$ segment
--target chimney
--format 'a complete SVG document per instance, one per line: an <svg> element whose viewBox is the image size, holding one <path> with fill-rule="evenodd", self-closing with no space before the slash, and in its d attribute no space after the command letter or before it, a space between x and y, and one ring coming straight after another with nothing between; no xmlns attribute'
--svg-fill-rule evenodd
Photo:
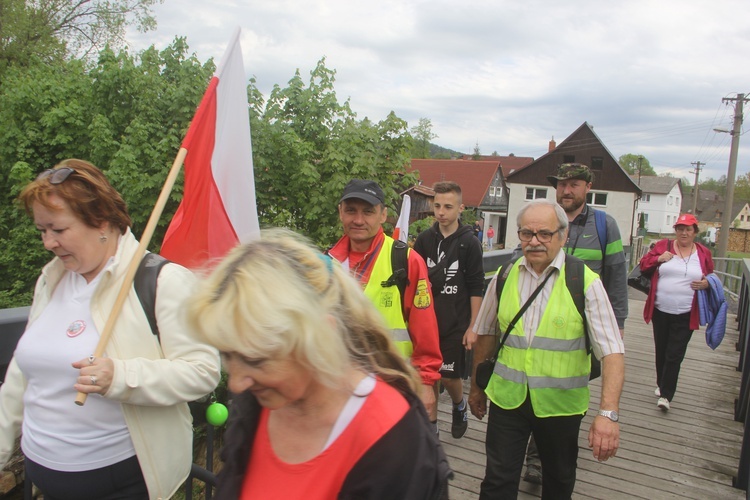
<svg viewBox="0 0 750 500"><path fill-rule="evenodd" d="M554 139L554 136L551 137L553 138L549 141L548 152L549 152L553 151L556 147L556 143Z"/></svg>

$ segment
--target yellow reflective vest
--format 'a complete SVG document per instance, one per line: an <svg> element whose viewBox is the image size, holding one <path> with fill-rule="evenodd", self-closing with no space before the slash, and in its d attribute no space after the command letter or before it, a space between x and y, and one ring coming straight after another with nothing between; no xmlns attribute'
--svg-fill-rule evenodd
<svg viewBox="0 0 750 500"><path fill-rule="evenodd" d="M522 317L516 324L501 350L486 392L491 401L503 409L516 409L525 401L528 391L536 417L566 416L583 414L588 410L590 362L587 351L582 317L578 312L565 282L565 265L563 265L555 282L531 344L528 344ZM519 266L518 262L509 273L499 302L498 315L499 327L503 333L510 322L523 305L518 290ZM585 266L584 271L584 293L596 278L596 274Z"/></svg>
<svg viewBox="0 0 750 500"><path fill-rule="evenodd" d="M391 256L394 240L386 235L371 272L369 280L364 290L365 294L380 312L386 321L387 326L391 329L394 342L405 358L410 358L413 352L413 346L403 314L403 306L398 286L383 287L382 282L387 281L393 273L391 262Z"/></svg>

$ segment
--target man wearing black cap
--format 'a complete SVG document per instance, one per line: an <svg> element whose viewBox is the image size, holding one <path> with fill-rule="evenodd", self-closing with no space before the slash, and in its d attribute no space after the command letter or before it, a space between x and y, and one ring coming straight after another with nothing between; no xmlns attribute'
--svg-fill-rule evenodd
<svg viewBox="0 0 750 500"><path fill-rule="evenodd" d="M420 374L423 384L421 398L433 423L437 423L437 409L434 385L440 378L442 359L440 352L438 329L426 265L421 257L415 252L408 249L406 263L408 281L404 291L403 300L398 286L393 281L392 251L394 246L394 240L384 234L382 226L387 216L384 193L375 181L355 179L349 182L344 190L338 206L339 217L342 223L344 235L327 253L343 264L361 283L365 293L381 313L392 331L394 340L405 357L410 357L412 364Z"/></svg>

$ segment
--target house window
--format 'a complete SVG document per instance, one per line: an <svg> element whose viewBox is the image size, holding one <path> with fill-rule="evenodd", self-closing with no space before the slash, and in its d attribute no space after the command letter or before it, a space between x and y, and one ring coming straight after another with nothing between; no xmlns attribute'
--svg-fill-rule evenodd
<svg viewBox="0 0 750 500"><path fill-rule="evenodd" d="M644 202L650 202L650 194L643 194L642 197L641 201Z"/></svg>
<svg viewBox="0 0 750 500"><path fill-rule="evenodd" d="M546 199L547 195L547 189L533 188L530 187L526 189L526 200L542 199Z"/></svg>
<svg viewBox="0 0 750 500"><path fill-rule="evenodd" d="M603 157L593 156L591 158L591 169L594 170L602 170L603 168Z"/></svg>
<svg viewBox="0 0 750 500"><path fill-rule="evenodd" d="M607 193L599 192L594 192L590 191L587 195L587 203L593 205L602 206L606 206L607 202Z"/></svg>
<svg viewBox="0 0 750 500"><path fill-rule="evenodd" d="M575 161L575 155L563 155L563 163L574 163Z"/></svg>

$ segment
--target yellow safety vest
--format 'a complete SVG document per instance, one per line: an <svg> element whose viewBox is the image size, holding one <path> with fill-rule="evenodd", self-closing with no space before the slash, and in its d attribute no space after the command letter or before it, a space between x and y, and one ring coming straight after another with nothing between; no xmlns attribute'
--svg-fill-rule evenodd
<svg viewBox="0 0 750 500"><path fill-rule="evenodd" d="M588 386L590 366L583 329L583 320L576 307L565 283L565 264L555 282L531 344L528 345L522 318L516 323L500 353L486 391L487 395L495 404L504 409L515 409L525 401L528 390L535 415L539 417L567 416L582 414L588 410L589 390ZM498 315L499 326L503 332L522 305L518 289L519 269L520 265L516 264L508 275L500 301ZM584 270L584 292L591 284L596 276L587 266Z"/></svg>
<svg viewBox="0 0 750 500"><path fill-rule="evenodd" d="M386 235L381 248L373 266L368 283L363 291L381 313L392 332L392 337L402 355L406 358L410 358L413 352L413 346L408 331L407 324L404 318L400 292L398 286L383 287L382 282L386 281L392 276L391 253L394 240Z"/></svg>

